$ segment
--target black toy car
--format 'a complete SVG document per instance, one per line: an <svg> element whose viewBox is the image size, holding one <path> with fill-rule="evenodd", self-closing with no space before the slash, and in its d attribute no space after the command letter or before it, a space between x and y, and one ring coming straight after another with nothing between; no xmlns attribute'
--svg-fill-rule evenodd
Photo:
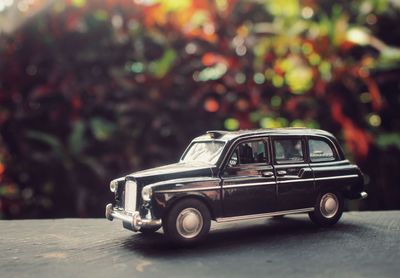
<svg viewBox="0 0 400 278"><path fill-rule="evenodd" d="M106 218L110 220L116 218L122 220L124 228L145 233L153 233L162 226L165 234L174 241L180 243L188 243L198 241L208 233L211 220L223 222L308 212L312 221L321 226L329 226L334 224L340 219L343 209L343 198L360 199L367 197L367 193L363 192L364 179L360 169L346 160L341 149L333 135L323 130L298 128L285 128L279 129L243 130L235 132L211 131L194 139L187 148L178 163L134 173L112 181L109 189L115 193L115 203L106 205Z"/></svg>

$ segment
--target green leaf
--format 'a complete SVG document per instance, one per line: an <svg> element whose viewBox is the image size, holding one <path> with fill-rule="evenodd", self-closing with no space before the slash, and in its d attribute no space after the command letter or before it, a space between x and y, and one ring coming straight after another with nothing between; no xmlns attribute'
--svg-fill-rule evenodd
<svg viewBox="0 0 400 278"><path fill-rule="evenodd" d="M36 140L47 145L51 148L53 152L60 156L62 156L63 152L63 147L62 143L58 140L58 138L50 134L39 131L31 130L27 132L27 136L28 138Z"/></svg>
<svg viewBox="0 0 400 278"><path fill-rule="evenodd" d="M73 124L73 126L72 131L68 139L68 143L69 149L73 154L79 154L86 145L86 141L84 137L85 126L84 125L81 121L79 121Z"/></svg>
<svg viewBox="0 0 400 278"><path fill-rule="evenodd" d="M376 142L379 147L383 149L386 149L390 146L394 146L400 150L400 133L382 133L384 134L379 134L376 139Z"/></svg>
<svg viewBox="0 0 400 278"><path fill-rule="evenodd" d="M74 6L80 8L84 7L86 4L86 0L72 0L73 7Z"/></svg>
<svg viewBox="0 0 400 278"><path fill-rule="evenodd" d="M299 15L300 13L300 8L299 1L297 0L287 0L283 2L283 3L279 1L266 1L265 4L266 9L273 15L279 17L295 17Z"/></svg>
<svg viewBox="0 0 400 278"><path fill-rule="evenodd" d="M305 66L296 66L298 67L294 68L286 73L285 76L286 81L290 88L293 94L301 94L305 92L311 88L313 84L313 74L311 69Z"/></svg>
<svg viewBox="0 0 400 278"><path fill-rule="evenodd" d="M81 156L83 157L80 157L80 162L85 165L89 167L98 177L105 177L106 169L102 166L101 162L100 164L96 159L89 157L85 156Z"/></svg>
<svg viewBox="0 0 400 278"><path fill-rule="evenodd" d="M400 64L400 49L398 48L391 47L387 47L381 51L379 58L376 61L375 65L372 69L381 70L389 70L399 68Z"/></svg>
<svg viewBox="0 0 400 278"><path fill-rule="evenodd" d="M95 117L90 120L90 127L93 134L95 138L99 141L105 141L109 139L114 131L116 130L116 125L113 123L102 118L98 117Z"/></svg>
<svg viewBox="0 0 400 278"><path fill-rule="evenodd" d="M163 77L167 74L176 58L177 54L176 53L173 49L169 49L164 52L164 53L162 57L158 60L150 63L149 68L153 75L158 78L162 78Z"/></svg>

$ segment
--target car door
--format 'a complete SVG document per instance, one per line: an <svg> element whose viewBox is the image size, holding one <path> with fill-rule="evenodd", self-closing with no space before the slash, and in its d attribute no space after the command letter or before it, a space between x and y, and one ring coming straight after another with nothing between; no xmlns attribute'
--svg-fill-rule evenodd
<svg viewBox="0 0 400 278"><path fill-rule="evenodd" d="M306 154L305 139L299 136L290 136L282 137L272 137L272 143L274 167L274 172L276 176L277 186L277 199L279 210L283 211L313 207L315 198L315 187L313 173L310 167Z"/></svg>
<svg viewBox="0 0 400 278"><path fill-rule="evenodd" d="M340 156L337 149L332 141L327 138L315 136L308 136L308 146L310 162L310 166L313 171L315 181L316 191L320 192L328 190L344 190L349 187L355 186L356 187L362 185L361 178L359 174L357 166L351 164L346 160L340 160Z"/></svg>
<svg viewBox="0 0 400 278"><path fill-rule="evenodd" d="M270 157L265 138L239 141L228 156L228 160L221 175L222 182L223 204L224 217L239 216L264 213L272 211L276 206L276 185L274 172L270 161Z"/></svg>

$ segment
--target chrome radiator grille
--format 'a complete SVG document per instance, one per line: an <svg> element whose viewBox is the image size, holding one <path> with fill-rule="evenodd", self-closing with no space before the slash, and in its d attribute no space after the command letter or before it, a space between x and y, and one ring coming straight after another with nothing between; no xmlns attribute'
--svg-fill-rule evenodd
<svg viewBox="0 0 400 278"><path fill-rule="evenodd" d="M137 183L131 180L127 180L125 186L125 208L124 206L125 211L132 213L135 212L136 208L137 190Z"/></svg>

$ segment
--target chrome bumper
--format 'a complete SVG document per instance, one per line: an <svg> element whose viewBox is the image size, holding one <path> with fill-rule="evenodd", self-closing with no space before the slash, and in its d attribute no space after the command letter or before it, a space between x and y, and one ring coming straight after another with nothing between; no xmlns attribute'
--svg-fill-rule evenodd
<svg viewBox="0 0 400 278"><path fill-rule="evenodd" d="M355 200L360 200L364 199L368 197L368 194L366 192L362 191L363 192L358 192L354 193L348 197L350 198L348 199Z"/></svg>
<svg viewBox="0 0 400 278"><path fill-rule="evenodd" d="M161 227L161 219L142 219L139 214L139 212L129 213L128 213L123 210L118 210L113 208L112 204L107 204L106 208L105 213L106 218L110 221L113 221L113 219L118 219L123 221L123 225L124 227L136 232L140 230L142 228L150 228Z"/></svg>
<svg viewBox="0 0 400 278"><path fill-rule="evenodd" d="M367 192L361 192L360 194L360 198L358 199L364 199L368 197L368 196Z"/></svg>

